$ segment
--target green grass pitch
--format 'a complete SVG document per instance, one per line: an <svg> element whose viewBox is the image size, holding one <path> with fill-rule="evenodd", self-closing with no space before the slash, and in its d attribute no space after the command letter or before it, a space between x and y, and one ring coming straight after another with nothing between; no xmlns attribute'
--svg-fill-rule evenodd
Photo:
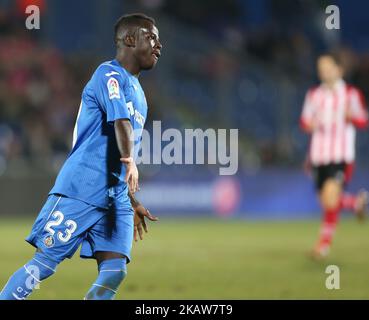
<svg viewBox="0 0 369 320"><path fill-rule="evenodd" d="M144 240L133 245L133 260L128 266L128 275L119 291L117 299L369 299L369 223L359 224L350 219L342 221L338 228L332 252L327 260L318 262L310 261L306 254L315 242L319 225L317 221L281 222L253 222L241 220L191 219L168 220L164 217L157 223L149 225L150 229ZM54 276L41 284L41 289L32 294L32 299L81 299L96 277L95 260L83 260L76 254L73 259L63 262ZM0 288L4 285L10 275L33 255L33 248L23 241L31 227L32 221L28 219L9 219L1 218L0 223ZM329 290L325 288L326 267L333 264L340 268L340 290Z"/></svg>

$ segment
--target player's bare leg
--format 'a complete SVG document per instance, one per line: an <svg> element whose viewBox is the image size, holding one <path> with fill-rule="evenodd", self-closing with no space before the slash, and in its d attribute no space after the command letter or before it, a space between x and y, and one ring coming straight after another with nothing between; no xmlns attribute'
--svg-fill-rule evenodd
<svg viewBox="0 0 369 320"><path fill-rule="evenodd" d="M97 262L99 274L98 277L86 295L84 300L110 300L114 299L116 292L127 273L126 269L126 265L127 259L124 255L113 252L109 252L101 251L95 253L95 257Z"/></svg>
<svg viewBox="0 0 369 320"><path fill-rule="evenodd" d="M329 178L323 185L323 187L319 195L321 205L322 205L323 210L336 208L340 203L340 200L342 192L342 184L340 181L333 178Z"/></svg>
<svg viewBox="0 0 369 320"><path fill-rule="evenodd" d="M341 182L335 179L331 178L324 183L319 195L320 202L323 210L323 221L321 227L320 233L319 240L316 246L312 252L312 257L318 259L324 258L329 252L336 226L339 219L340 206L340 201L343 189Z"/></svg>

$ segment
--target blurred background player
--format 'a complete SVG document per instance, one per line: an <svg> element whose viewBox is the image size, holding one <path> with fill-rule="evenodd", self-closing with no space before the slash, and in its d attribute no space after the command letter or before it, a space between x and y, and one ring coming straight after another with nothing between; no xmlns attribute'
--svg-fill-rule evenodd
<svg viewBox="0 0 369 320"><path fill-rule="evenodd" d="M81 244L81 257L96 259L98 266L98 276L85 297L86 300L104 300L113 299L127 272L126 264L130 262L130 254L133 238L142 237L142 228L147 231L144 219L157 220L133 197L138 188L138 172L134 158L140 144L142 131L147 115L147 105L144 93L138 80L141 71L152 69L158 61L162 47L154 20L142 14L120 16L115 26L114 39L117 51L115 60L101 63L83 90L82 97L73 136L73 147L59 174L46 202L34 224L31 233L25 240L38 249L33 258L12 275L0 294L0 300L25 300L40 282L54 274L58 265L66 258L71 258Z"/></svg>
<svg viewBox="0 0 369 320"><path fill-rule="evenodd" d="M311 139L308 162L311 167L323 213L323 219L318 242L312 253L313 257L318 258L326 256L329 251L341 210L344 209L353 211L359 219L363 219L366 212L368 200L368 193L363 190L356 195L344 192L344 187L351 179L354 167L355 155L355 128L365 129L368 124L368 116L363 95L359 89L346 83L343 79L343 68L337 55L330 53L319 56L317 63L317 71L321 84L309 90L306 96L300 121L303 130L312 135Z"/></svg>

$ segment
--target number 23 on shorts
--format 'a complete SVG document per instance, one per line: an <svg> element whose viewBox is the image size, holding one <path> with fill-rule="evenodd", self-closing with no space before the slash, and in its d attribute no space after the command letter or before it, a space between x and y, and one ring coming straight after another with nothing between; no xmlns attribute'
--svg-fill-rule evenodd
<svg viewBox="0 0 369 320"><path fill-rule="evenodd" d="M64 223L65 229L63 234L62 230L57 232L57 237L59 241L64 242L64 243L69 241L73 233L76 231L77 227L77 223L73 220L66 220ZM52 235L56 234L55 233L54 227L57 227L63 223L64 219L64 214L60 211L55 211L52 215L52 217L56 220L52 220L47 223L44 229Z"/></svg>

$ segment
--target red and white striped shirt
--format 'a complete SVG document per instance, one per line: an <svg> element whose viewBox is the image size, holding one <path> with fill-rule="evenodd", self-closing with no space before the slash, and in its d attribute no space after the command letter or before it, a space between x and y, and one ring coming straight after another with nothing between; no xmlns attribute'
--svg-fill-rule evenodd
<svg viewBox="0 0 369 320"><path fill-rule="evenodd" d="M355 127L363 128L368 125L368 115L363 95L360 90L350 85L346 84L343 80L339 80L332 89L323 84L308 91L306 95L300 122L302 128L307 128L311 123L315 123L316 127L312 133L309 155L310 161L312 165L324 165L334 163L353 163L355 159L355 138L356 132ZM349 122L346 117L347 113L351 114Z"/></svg>

